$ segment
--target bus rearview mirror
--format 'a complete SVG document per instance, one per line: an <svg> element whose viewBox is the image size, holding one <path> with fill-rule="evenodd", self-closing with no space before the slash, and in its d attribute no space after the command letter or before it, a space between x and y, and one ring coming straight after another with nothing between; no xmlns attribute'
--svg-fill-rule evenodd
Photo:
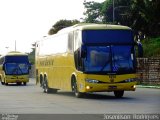
<svg viewBox="0 0 160 120"><path fill-rule="evenodd" d="M139 42L137 43L138 49L138 57L143 57L143 47L141 43Z"/></svg>
<svg viewBox="0 0 160 120"><path fill-rule="evenodd" d="M5 70L4 64L2 67L2 70Z"/></svg>
<svg viewBox="0 0 160 120"><path fill-rule="evenodd" d="M83 50L81 50L81 58L85 58L86 56L86 52Z"/></svg>
<svg viewBox="0 0 160 120"><path fill-rule="evenodd" d="M30 70L32 66L32 65L30 62L28 65Z"/></svg>

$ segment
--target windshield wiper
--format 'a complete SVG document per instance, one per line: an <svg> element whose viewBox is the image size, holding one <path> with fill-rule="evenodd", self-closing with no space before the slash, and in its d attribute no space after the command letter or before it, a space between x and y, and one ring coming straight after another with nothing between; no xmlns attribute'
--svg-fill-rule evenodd
<svg viewBox="0 0 160 120"><path fill-rule="evenodd" d="M102 72L109 62L110 61L106 61L102 68L101 68L100 72Z"/></svg>
<svg viewBox="0 0 160 120"><path fill-rule="evenodd" d="M111 54L109 52L109 58L105 63L101 69L100 72L102 72L109 63L111 66Z"/></svg>
<svg viewBox="0 0 160 120"><path fill-rule="evenodd" d="M18 65L18 68L22 74L23 74L22 70Z"/></svg>
<svg viewBox="0 0 160 120"><path fill-rule="evenodd" d="M17 74L17 68L15 68L12 70L12 74Z"/></svg>
<svg viewBox="0 0 160 120"><path fill-rule="evenodd" d="M21 68L20 68L18 64L17 65L15 69L13 69L12 74L18 74L18 71L20 71L22 75L23 73Z"/></svg>

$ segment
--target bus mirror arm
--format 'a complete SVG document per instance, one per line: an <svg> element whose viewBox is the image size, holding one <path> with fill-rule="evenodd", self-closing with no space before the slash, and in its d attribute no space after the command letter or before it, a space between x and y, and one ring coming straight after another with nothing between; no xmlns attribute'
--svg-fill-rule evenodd
<svg viewBox="0 0 160 120"><path fill-rule="evenodd" d="M141 42L136 42L138 43L135 43L138 48L138 57L143 57L143 47Z"/></svg>
<svg viewBox="0 0 160 120"><path fill-rule="evenodd" d="M32 65L31 63L30 63L28 64L29 68L30 70Z"/></svg>
<svg viewBox="0 0 160 120"><path fill-rule="evenodd" d="M3 70L5 70L4 64L2 67Z"/></svg>
<svg viewBox="0 0 160 120"><path fill-rule="evenodd" d="M85 58L86 56L86 51L82 50L81 51L81 58Z"/></svg>

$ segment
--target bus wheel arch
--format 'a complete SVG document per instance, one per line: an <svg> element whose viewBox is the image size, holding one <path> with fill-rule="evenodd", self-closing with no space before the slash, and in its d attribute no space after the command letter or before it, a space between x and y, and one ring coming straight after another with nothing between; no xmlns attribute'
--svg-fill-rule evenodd
<svg viewBox="0 0 160 120"><path fill-rule="evenodd" d="M2 80L2 76L0 74L0 80L2 85L4 85L4 82Z"/></svg>
<svg viewBox="0 0 160 120"><path fill-rule="evenodd" d="M76 79L76 78L75 74L72 74L71 79L71 84L72 92L74 92L74 83Z"/></svg>
<svg viewBox="0 0 160 120"><path fill-rule="evenodd" d="M83 97L83 93L79 92L77 84L76 76L74 75L72 75L71 80L71 84L72 90L77 98L79 98Z"/></svg>

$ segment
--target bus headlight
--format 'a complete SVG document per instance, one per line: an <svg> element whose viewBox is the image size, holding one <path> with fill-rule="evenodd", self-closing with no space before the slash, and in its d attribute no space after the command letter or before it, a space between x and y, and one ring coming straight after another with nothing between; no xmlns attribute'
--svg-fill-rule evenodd
<svg viewBox="0 0 160 120"><path fill-rule="evenodd" d="M132 78L124 80L126 82L133 82L137 81L137 78Z"/></svg>
<svg viewBox="0 0 160 120"><path fill-rule="evenodd" d="M86 82L91 83L99 83L99 81L98 80L90 79L86 79Z"/></svg>

